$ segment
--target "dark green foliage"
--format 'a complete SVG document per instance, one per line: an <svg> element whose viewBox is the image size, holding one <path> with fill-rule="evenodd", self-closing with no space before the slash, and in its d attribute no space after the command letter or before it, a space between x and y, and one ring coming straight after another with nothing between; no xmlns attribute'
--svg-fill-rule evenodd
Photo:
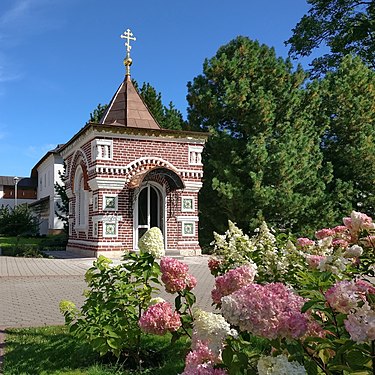
<svg viewBox="0 0 375 375"><path fill-rule="evenodd" d="M130 253L124 256L124 263L117 266L110 266L111 261L101 255L86 274L86 279L89 289L86 293L86 300L80 312L75 307L73 303L66 301L60 302L60 308L71 331L76 337L88 342L92 347L96 351L102 356L110 354L123 359L128 358L130 363L140 367L143 359L140 346L142 334L138 322L142 313L148 306L152 297L152 293L157 290L156 286L159 282L158 277L160 273L159 267L150 254L140 254Z"/></svg>
<svg viewBox="0 0 375 375"><path fill-rule="evenodd" d="M162 101L162 97L161 93L156 91L154 87L148 83L143 83L142 87L139 89L137 83L133 80L134 85L138 90L142 98L150 111L156 120L162 128L174 130L187 130L188 128L187 123L183 120L183 116L179 110L175 108L174 104L171 101L168 106L164 106Z"/></svg>
<svg viewBox="0 0 375 375"><path fill-rule="evenodd" d="M360 59L347 56L335 72L328 74L321 84L321 92L323 107L322 112L326 118L328 125L322 144L325 160L333 165L334 179L330 187L333 195L332 200L336 205L341 206L343 212L348 212L352 209L366 213L373 217L375 213L375 114L375 72L367 68Z"/></svg>
<svg viewBox="0 0 375 375"><path fill-rule="evenodd" d="M36 235L38 232L38 228L39 224L32 212L26 204L17 205L14 209L8 206L2 206L0 209L0 234L7 236L15 236Z"/></svg>
<svg viewBox="0 0 375 375"><path fill-rule="evenodd" d="M100 102L91 114L90 112L90 117L89 122L94 123L99 123L101 119L105 113L108 107L108 104L101 105Z"/></svg>
<svg viewBox="0 0 375 375"><path fill-rule="evenodd" d="M59 196L60 200L56 204L58 209L55 212L58 218L63 221L64 230L66 234L68 234L69 222L68 223L69 211L69 199L66 192L65 182L66 178L65 175L66 167L64 162L64 168L63 172L59 171L58 172L59 175L62 182L61 186L57 181L54 186L56 194Z"/></svg>
<svg viewBox="0 0 375 375"><path fill-rule="evenodd" d="M225 228L228 219L238 223L239 227L254 229L263 220L281 229L290 229L294 232L307 231L322 226L325 216L325 187L331 178L330 165L322 166L323 157L320 148L320 140L325 128L319 124L321 99L318 85L312 84L305 89L306 74L300 67L293 72L290 61L277 58L273 49L243 37L239 37L218 50L216 56L204 62L203 73L188 84L189 120L193 125L212 132L204 154L204 185L200 196L202 229L210 234L213 230L221 233Z"/></svg>
<svg viewBox="0 0 375 375"><path fill-rule="evenodd" d="M308 56L316 49L325 44L330 48L330 52L312 61L313 71L317 74L326 72L339 65L342 58L347 54L358 55L366 65L373 69L375 68L375 45L374 41L375 33L375 0L366 1L354 0L307 0L311 7L307 15L305 15L293 30L293 35L286 43L291 45L290 52L291 56L295 57L302 56Z"/></svg>

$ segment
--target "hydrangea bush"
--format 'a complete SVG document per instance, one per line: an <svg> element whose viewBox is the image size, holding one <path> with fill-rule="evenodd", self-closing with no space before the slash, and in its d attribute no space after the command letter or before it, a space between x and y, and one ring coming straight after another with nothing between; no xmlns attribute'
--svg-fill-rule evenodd
<svg viewBox="0 0 375 375"><path fill-rule="evenodd" d="M229 337L223 345L221 368L225 368L229 373L254 374L375 374L375 291L374 282L375 248L375 225L369 216L353 211L350 216L343 219L343 225L319 230L315 233L316 239L298 238L294 247L289 241L280 242L264 223L253 238L247 237L231 222L225 235L215 235L214 256L209 262L209 268L216 277L215 288L213 292L213 304L221 308L221 313L231 325L238 329L238 337ZM243 275L244 264L255 264L254 280ZM267 341L268 345L263 346L263 352L250 344L257 338ZM264 259L259 256L263 251Z"/></svg>

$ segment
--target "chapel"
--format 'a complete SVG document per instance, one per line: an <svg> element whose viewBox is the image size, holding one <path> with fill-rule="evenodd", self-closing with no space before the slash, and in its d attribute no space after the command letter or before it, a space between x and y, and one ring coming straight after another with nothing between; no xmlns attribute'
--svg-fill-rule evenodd
<svg viewBox="0 0 375 375"><path fill-rule="evenodd" d="M130 42L136 39L129 29L120 37L126 40L127 53L124 62L126 69L125 77L110 102L107 110L98 123L88 123L64 145L59 150L66 166L66 189L69 200L69 238L66 250L88 256L105 255L109 257L120 257L124 251L137 251L139 238L151 227L159 227L164 237L166 254L197 255L201 253L198 238L198 193L202 185L203 168L201 155L207 137L206 133L170 130L161 128L134 87L130 75L130 67L132 63L130 56Z"/></svg>

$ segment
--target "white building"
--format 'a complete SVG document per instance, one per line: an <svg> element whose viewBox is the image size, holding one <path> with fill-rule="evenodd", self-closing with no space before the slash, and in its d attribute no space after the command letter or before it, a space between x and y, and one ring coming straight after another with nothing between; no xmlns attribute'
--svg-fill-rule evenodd
<svg viewBox="0 0 375 375"><path fill-rule="evenodd" d="M57 183L61 185L63 184L61 177L64 171L64 163L62 158L59 153L59 150L62 145L58 145L55 149L48 151L44 156L34 167L31 172L31 176L37 183L37 200L29 205L37 215L40 222L40 234L57 234L63 230L63 221L57 216L56 211L58 211L58 203L61 203L61 199L55 190L55 184Z"/></svg>

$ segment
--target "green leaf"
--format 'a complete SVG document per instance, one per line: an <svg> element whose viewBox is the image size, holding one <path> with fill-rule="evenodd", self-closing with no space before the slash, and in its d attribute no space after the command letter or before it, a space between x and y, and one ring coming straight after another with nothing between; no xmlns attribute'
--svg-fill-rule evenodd
<svg viewBox="0 0 375 375"><path fill-rule="evenodd" d="M233 360L233 355L234 355L233 351L231 347L227 346L228 347L225 347L222 353L222 359L225 365L229 367L230 367Z"/></svg>

